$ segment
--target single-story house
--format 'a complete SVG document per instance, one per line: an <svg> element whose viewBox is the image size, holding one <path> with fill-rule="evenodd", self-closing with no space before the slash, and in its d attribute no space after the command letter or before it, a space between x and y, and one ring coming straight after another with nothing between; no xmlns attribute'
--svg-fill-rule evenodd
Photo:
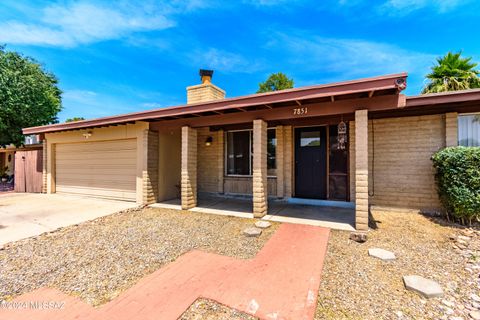
<svg viewBox="0 0 480 320"><path fill-rule="evenodd" d="M187 87L187 104L183 105L77 122L63 123L23 129L24 134L40 134L44 139L43 193L70 193L135 201L139 204L148 204L180 197L183 210L196 207L198 193L250 196L253 202L253 216L262 217L268 213L268 199L313 199L351 203L355 209L355 228L360 231L368 229L369 205L431 209L441 207L436 191L430 156L445 146L479 145L479 123L475 113L480 113L480 90L461 91L408 97L401 93L406 87L407 74L403 73L231 98L225 98L225 91L212 83L212 70L200 70L201 84Z"/></svg>

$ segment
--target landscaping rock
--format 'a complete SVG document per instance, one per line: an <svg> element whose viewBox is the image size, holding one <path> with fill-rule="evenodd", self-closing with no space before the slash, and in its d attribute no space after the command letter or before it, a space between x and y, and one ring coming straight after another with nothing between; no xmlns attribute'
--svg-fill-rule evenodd
<svg viewBox="0 0 480 320"><path fill-rule="evenodd" d="M396 259L396 257L394 253L390 251L385 250L380 248L372 248L368 250L368 254L373 257L386 261L391 261Z"/></svg>
<svg viewBox="0 0 480 320"><path fill-rule="evenodd" d="M480 320L480 311L471 311L469 314L470 317L475 320Z"/></svg>
<svg viewBox="0 0 480 320"><path fill-rule="evenodd" d="M261 235L262 231L263 230L255 227L251 227L244 229L243 234L249 237L256 237L260 235Z"/></svg>
<svg viewBox="0 0 480 320"><path fill-rule="evenodd" d="M271 225L271 223L267 221L262 220L255 222L255 226L258 228L265 229L270 227Z"/></svg>
<svg viewBox="0 0 480 320"><path fill-rule="evenodd" d="M423 296L429 298L439 297L443 296L443 291L439 284L432 280L424 278L420 276L414 275L404 276L403 278L405 286L408 290L414 291Z"/></svg>
<svg viewBox="0 0 480 320"><path fill-rule="evenodd" d="M367 240L367 234L364 232L352 232L350 235L350 239L357 242L362 243L366 242Z"/></svg>

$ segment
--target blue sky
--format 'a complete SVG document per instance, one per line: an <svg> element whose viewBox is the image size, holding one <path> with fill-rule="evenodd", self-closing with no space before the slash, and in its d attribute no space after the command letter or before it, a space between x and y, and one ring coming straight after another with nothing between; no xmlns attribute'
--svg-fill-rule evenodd
<svg viewBox="0 0 480 320"><path fill-rule="evenodd" d="M35 58L58 77L63 94L63 110L58 117L60 121L73 116L92 118L181 104L186 102L185 86L199 83L198 68L211 68L215 70L213 82L227 91L228 97L254 93L260 83L271 73L281 71L292 77L297 87L405 71L409 73L407 94L418 94L423 86L424 78L435 58L449 51L463 50L464 54L480 62L480 37L477 32L480 15L480 0L383 0L373 1L351 0L252 0L236 1L202 0L166 1L34 1L2 0L0 4L0 43L7 44L7 49L19 51Z"/></svg>

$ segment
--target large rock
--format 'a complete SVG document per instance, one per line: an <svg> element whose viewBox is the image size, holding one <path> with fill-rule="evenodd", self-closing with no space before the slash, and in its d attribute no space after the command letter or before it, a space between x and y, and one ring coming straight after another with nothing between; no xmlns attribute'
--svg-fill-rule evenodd
<svg viewBox="0 0 480 320"><path fill-rule="evenodd" d="M408 276L404 276L403 279L405 286L408 290L414 291L423 296L429 298L439 297L443 296L443 291L439 284L432 280L424 278L420 276L414 275L410 275Z"/></svg>
<svg viewBox="0 0 480 320"><path fill-rule="evenodd" d="M270 227L271 225L271 223L267 221L262 220L255 222L255 226L258 228L265 229Z"/></svg>
<svg viewBox="0 0 480 320"><path fill-rule="evenodd" d="M243 230L244 235L245 235L249 237L255 237L261 235L262 231L263 230L255 227L250 227Z"/></svg>
<svg viewBox="0 0 480 320"><path fill-rule="evenodd" d="M373 257L386 261L391 261L396 259L396 257L394 253L390 251L385 250L380 248L372 248L368 250L368 254Z"/></svg>

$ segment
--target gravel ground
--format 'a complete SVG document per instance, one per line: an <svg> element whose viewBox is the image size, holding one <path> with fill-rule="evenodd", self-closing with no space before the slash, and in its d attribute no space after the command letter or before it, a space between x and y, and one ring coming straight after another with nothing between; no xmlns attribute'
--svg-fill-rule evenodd
<svg viewBox="0 0 480 320"><path fill-rule="evenodd" d="M327 257L324 266L315 319L447 319L451 320L472 319L480 305L480 259L480 231L447 224L438 219L426 217L414 212L387 212L375 210L373 216L378 228L368 233L368 242L361 244L350 241L348 232L331 231ZM415 274L437 281L442 287L445 294L443 298L425 299L415 293L405 290L402 276ZM394 261L386 262L368 256L368 249L374 247L382 248L394 252L398 258Z"/></svg>
<svg viewBox="0 0 480 320"><path fill-rule="evenodd" d="M252 258L277 229L278 224L273 224L257 238L248 238L241 233L243 229L254 224L254 220L165 209L148 208L141 210L129 210L81 224L10 244L0 250L0 300L8 300L23 293L45 286L54 287L66 293L81 297L86 302L93 305L103 304L130 287L145 275L151 273L185 253L193 249L199 249L238 258Z"/></svg>
<svg viewBox="0 0 480 320"><path fill-rule="evenodd" d="M257 320L258 318L252 316L247 314L225 306L218 303L214 301L205 299L198 299L185 312L180 318L180 320Z"/></svg>

